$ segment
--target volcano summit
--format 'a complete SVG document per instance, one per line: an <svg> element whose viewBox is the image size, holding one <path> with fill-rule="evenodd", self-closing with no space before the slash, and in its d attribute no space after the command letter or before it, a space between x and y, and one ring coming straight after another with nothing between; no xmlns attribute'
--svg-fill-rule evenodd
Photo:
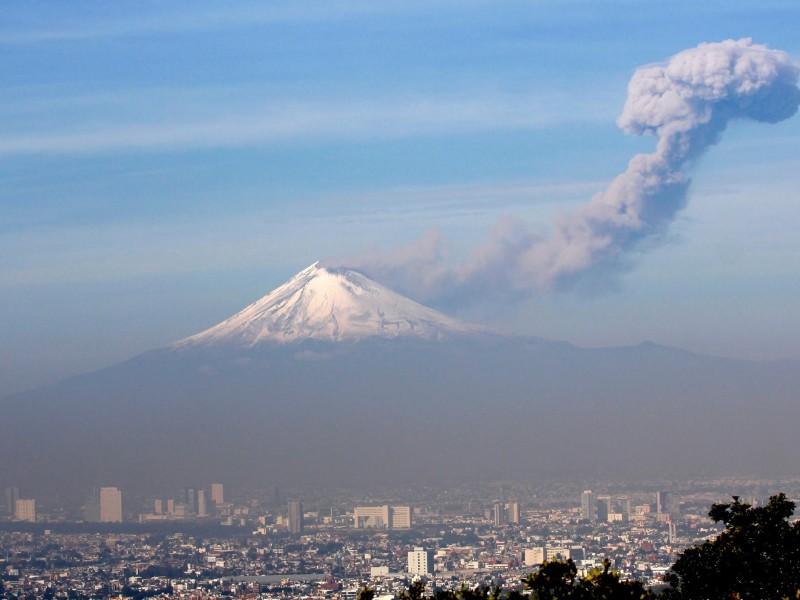
<svg viewBox="0 0 800 600"><path fill-rule="evenodd" d="M287 344L310 340L330 342L352 342L376 337L383 338L411 337L434 340L488 333L490 329L464 323L415 302L394 292L370 279L361 273L347 268L324 268L315 263L302 271L280 287L225 321L207 330L175 343L170 347L181 348L194 346L225 345L242 348L250 348L264 344Z"/></svg>

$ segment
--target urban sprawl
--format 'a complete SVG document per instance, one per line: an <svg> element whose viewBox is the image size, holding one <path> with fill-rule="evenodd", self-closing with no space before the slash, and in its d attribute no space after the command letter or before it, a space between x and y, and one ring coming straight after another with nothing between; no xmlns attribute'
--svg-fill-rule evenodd
<svg viewBox="0 0 800 600"><path fill-rule="evenodd" d="M483 586L520 587L521 578L549 559L573 559L581 575L609 560L621 576L657 587L680 551L720 533L707 515L710 505L738 495L753 505L763 504L769 495L781 491L796 499L800 493L800 480L760 481L733 478L683 483L606 483L591 486L552 482L538 485L514 482L451 486L423 486L364 492L341 490L238 491L229 498L224 484L178 488L174 495L142 498L113 486L100 487L90 492L79 508L67 509L55 503L41 505L15 487L7 487L0 517L0 585L5 597L68 598L136 597L207 598L230 596L253 598L354 598L364 586L374 589L376 598L393 598L421 579L428 590Z"/></svg>

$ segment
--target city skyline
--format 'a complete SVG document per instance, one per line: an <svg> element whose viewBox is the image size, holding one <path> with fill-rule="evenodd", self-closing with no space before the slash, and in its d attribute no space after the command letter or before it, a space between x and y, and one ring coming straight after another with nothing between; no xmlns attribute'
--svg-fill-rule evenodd
<svg viewBox="0 0 800 600"><path fill-rule="evenodd" d="M414 249L437 245L454 265L468 256L489 232L514 220L545 236L554 221L607 187L636 153L652 153L656 139L625 136L617 126L633 71L704 43L746 38L797 58L800 50L792 23L799 9L781 2L750 4L713 2L696 7L687 2L649 7L617 1L602 9L590 3L392 3L370 8L353 3L253 5L239 2L227 8L146 6L133 13L122 5L101 13L60 5L44 15L29 4L3 7L6 86L0 144L3 176L0 285L1 335L0 393L9 393L106 366L197 332L244 307L314 260L388 253L421 239ZM491 295L469 307L441 306L461 318L518 332L590 346L634 344L647 340L704 353L757 359L800 358L797 305L800 244L796 215L798 118L771 125L736 121L691 169L689 204L654 248L635 252L623 273L565 291L531 292L509 302ZM651 36L650 22L659 22L659 35Z"/></svg>

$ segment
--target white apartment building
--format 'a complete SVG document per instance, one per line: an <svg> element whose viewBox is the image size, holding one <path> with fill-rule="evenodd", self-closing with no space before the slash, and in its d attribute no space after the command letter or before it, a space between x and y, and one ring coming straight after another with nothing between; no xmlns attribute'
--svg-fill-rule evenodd
<svg viewBox="0 0 800 600"><path fill-rule="evenodd" d="M434 563L432 553L427 551L421 547L415 547L413 551L408 552L408 573L414 575L432 575L434 571Z"/></svg>
<svg viewBox="0 0 800 600"><path fill-rule="evenodd" d="M15 500L14 518L19 521L34 522L36 521L36 506L35 499L20 499Z"/></svg>
<svg viewBox="0 0 800 600"><path fill-rule="evenodd" d="M100 522L122 522L122 500L121 491L115 487L101 487L99 492L100 514Z"/></svg>

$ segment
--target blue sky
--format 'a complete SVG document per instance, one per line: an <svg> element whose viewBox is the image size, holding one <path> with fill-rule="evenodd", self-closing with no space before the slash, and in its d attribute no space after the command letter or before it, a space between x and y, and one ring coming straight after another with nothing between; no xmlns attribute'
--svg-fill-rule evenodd
<svg viewBox="0 0 800 600"><path fill-rule="evenodd" d="M328 2L211 3L24 2L0 5L0 392L10 392L113 363L208 327L254 300L317 259L392 248L436 230L448 237L453 261L466 254L501 218L514 217L545 233L553 218L583 203L624 170L631 155L652 151L656 139L626 136L616 125L633 70L702 43L747 37L800 58L800 7L794 2L512 2ZM648 340L708 353L761 359L800 358L800 116L777 124L735 123L693 169L689 203L659 246L632 256L633 266L610 289L536 293L512 306L488 302L460 310L462 317L523 332L588 345L630 344Z"/></svg>

